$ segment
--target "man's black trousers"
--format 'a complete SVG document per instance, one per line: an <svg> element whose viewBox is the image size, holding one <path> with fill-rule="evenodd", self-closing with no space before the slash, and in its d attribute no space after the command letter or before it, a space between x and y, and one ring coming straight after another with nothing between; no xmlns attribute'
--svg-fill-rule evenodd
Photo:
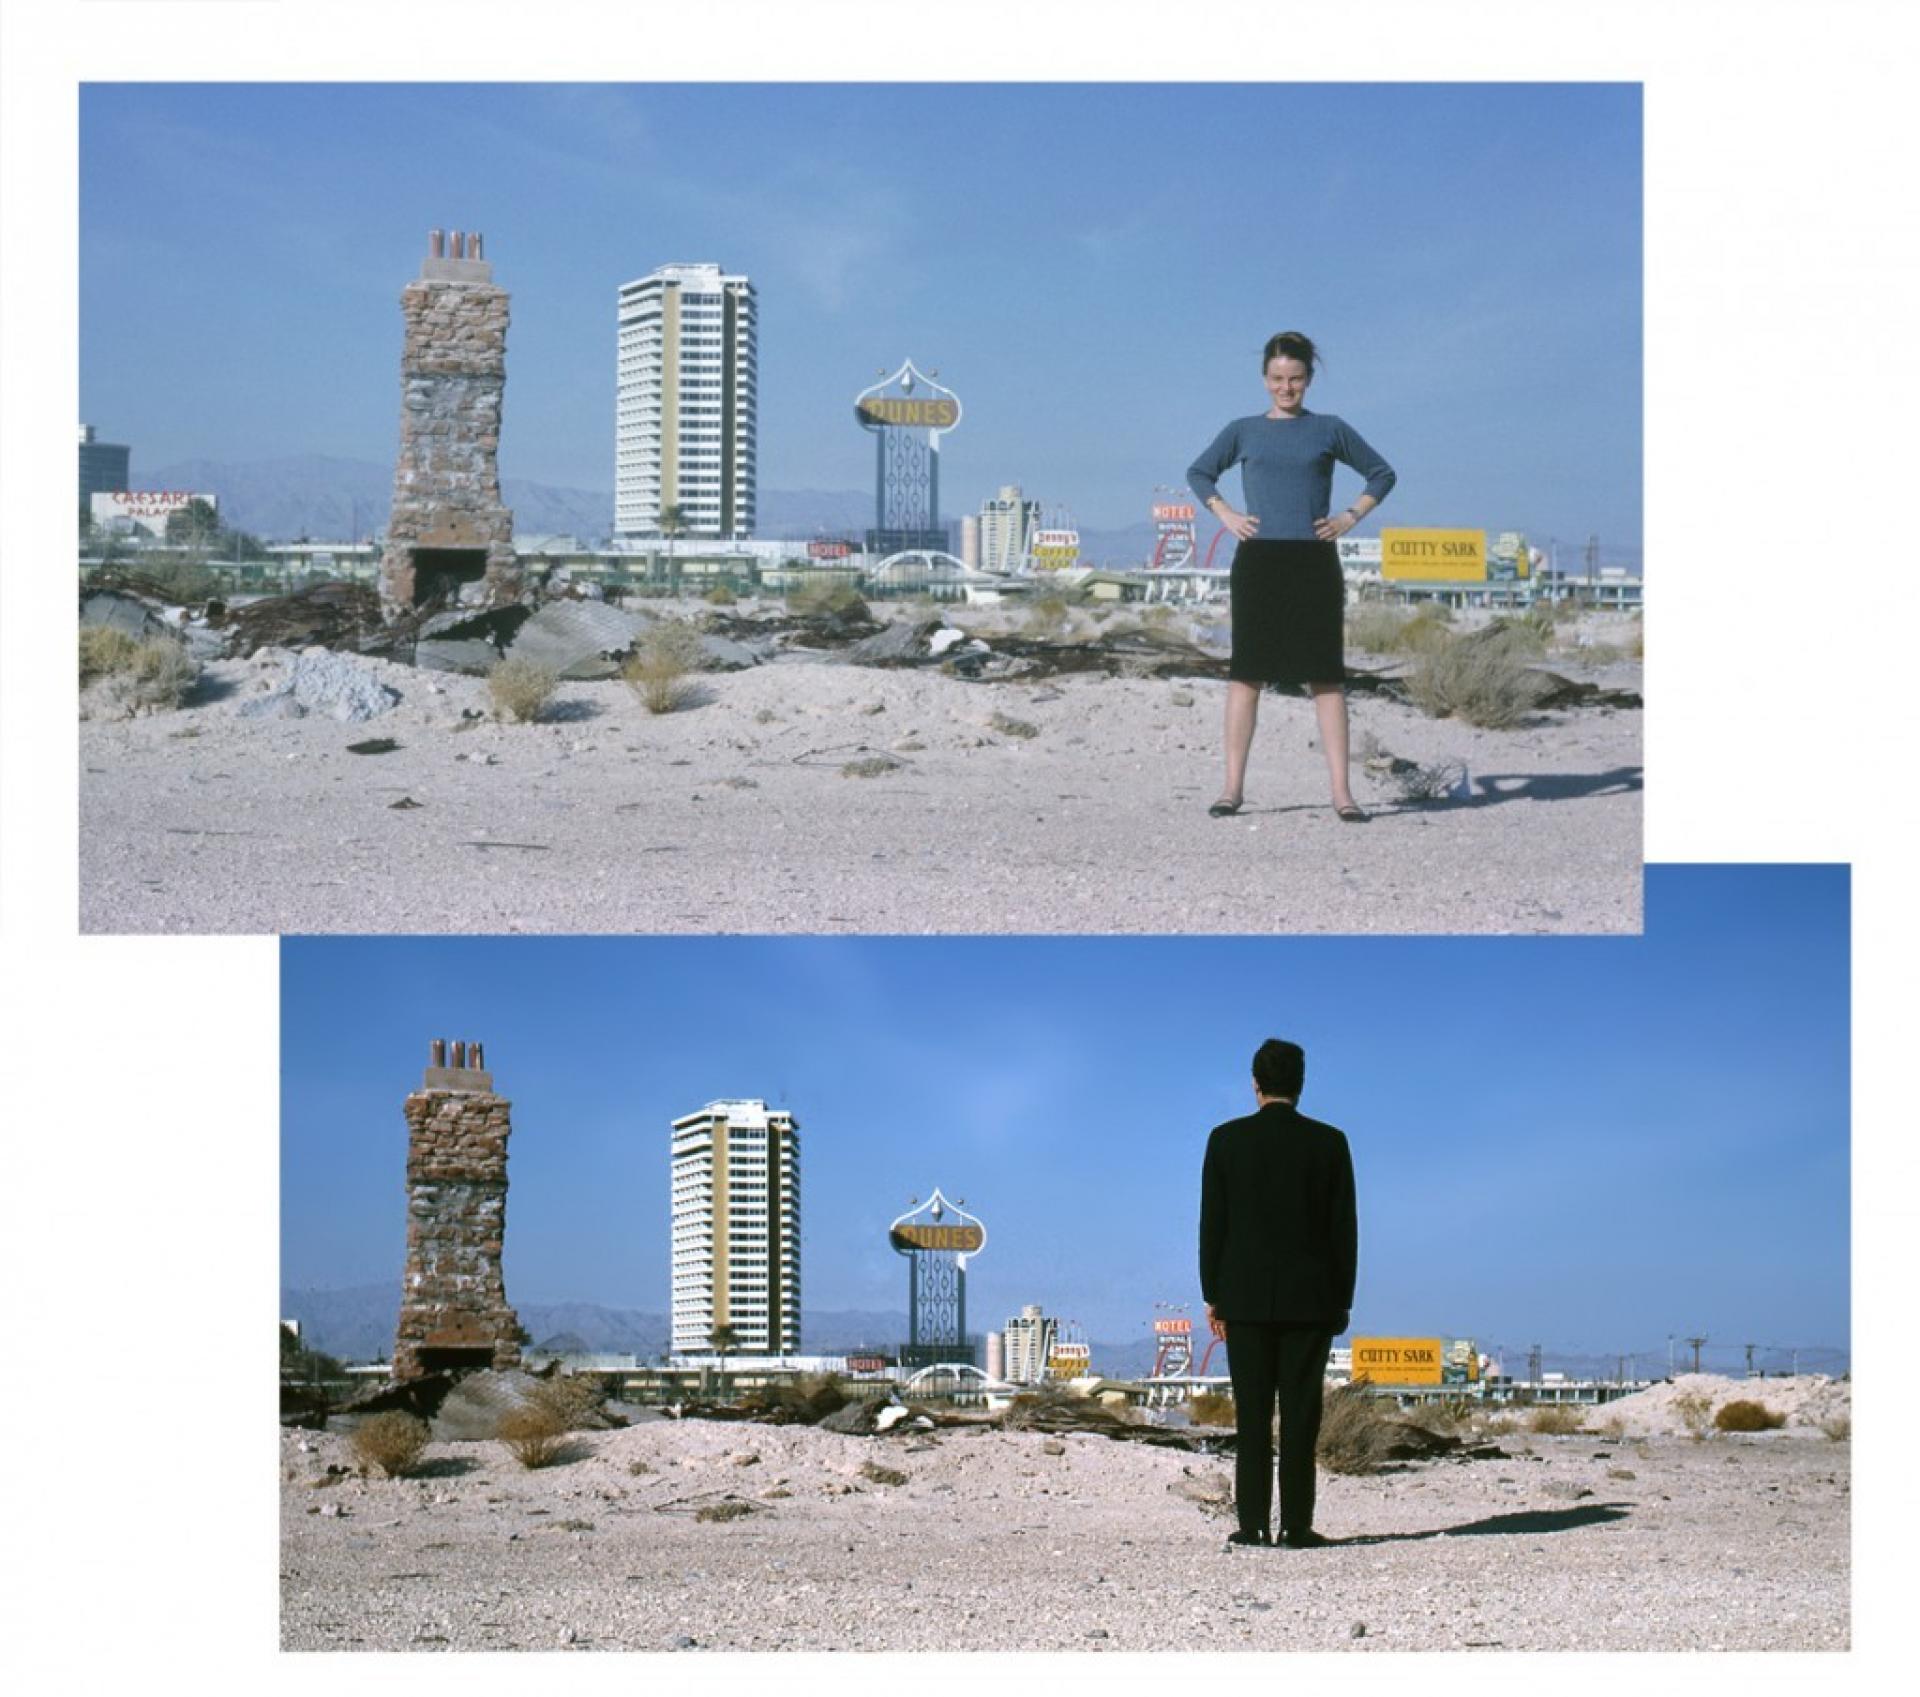
<svg viewBox="0 0 1920 1697"><path fill-rule="evenodd" d="M1333 1333L1320 1327L1227 1320L1227 1349L1236 1410L1236 1499L1240 1530L1266 1533L1269 1529L1274 1473L1271 1423L1277 1406L1280 1422L1279 1467L1281 1535L1312 1530L1316 1479L1315 1454L1321 1418L1324 1375Z"/></svg>

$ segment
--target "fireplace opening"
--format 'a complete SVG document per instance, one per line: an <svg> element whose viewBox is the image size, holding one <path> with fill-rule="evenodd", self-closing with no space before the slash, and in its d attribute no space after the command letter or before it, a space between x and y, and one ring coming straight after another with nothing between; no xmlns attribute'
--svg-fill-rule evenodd
<svg viewBox="0 0 1920 1697"><path fill-rule="evenodd" d="M414 584L413 603L417 608L443 601L450 603L456 600L461 586L484 579L487 560L486 549L417 548L413 552Z"/></svg>
<svg viewBox="0 0 1920 1697"><path fill-rule="evenodd" d="M420 1371L425 1373L482 1371L489 1370L493 1366L494 1352L491 1347L439 1347L425 1346L416 1351Z"/></svg>

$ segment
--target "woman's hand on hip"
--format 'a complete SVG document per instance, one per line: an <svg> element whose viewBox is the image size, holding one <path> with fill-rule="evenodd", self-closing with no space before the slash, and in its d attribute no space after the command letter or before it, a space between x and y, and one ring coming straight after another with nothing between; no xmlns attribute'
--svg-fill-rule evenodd
<svg viewBox="0 0 1920 1697"><path fill-rule="evenodd" d="M1234 509L1223 506L1218 516L1223 527L1240 541L1255 540L1259 527L1259 518L1255 515L1241 513Z"/></svg>
<svg viewBox="0 0 1920 1697"><path fill-rule="evenodd" d="M1216 1339L1225 1341L1227 1337L1227 1329L1226 1324L1216 1313L1212 1304L1206 1304L1206 1317L1212 1336Z"/></svg>
<svg viewBox="0 0 1920 1697"><path fill-rule="evenodd" d="M1314 530L1317 537L1323 541L1335 540L1354 528L1358 521L1349 513L1344 512L1340 514L1314 520Z"/></svg>

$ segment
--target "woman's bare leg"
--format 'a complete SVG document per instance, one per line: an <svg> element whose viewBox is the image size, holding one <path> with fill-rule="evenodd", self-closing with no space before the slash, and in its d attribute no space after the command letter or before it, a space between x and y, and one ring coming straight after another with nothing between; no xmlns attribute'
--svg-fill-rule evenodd
<svg viewBox="0 0 1920 1697"><path fill-rule="evenodd" d="M1329 771L1335 810L1345 810L1356 806L1349 783L1349 734L1347 705L1343 685L1336 683L1311 683L1307 686L1312 694L1323 751Z"/></svg>
<svg viewBox="0 0 1920 1697"><path fill-rule="evenodd" d="M1245 769L1257 720L1261 688L1260 684L1231 680L1227 684L1225 724L1226 780L1221 799L1237 804L1243 799Z"/></svg>

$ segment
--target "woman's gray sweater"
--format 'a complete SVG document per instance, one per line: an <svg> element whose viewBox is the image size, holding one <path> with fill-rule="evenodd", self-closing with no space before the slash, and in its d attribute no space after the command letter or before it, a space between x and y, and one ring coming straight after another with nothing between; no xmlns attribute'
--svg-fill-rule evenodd
<svg viewBox="0 0 1920 1697"><path fill-rule="evenodd" d="M1394 485L1397 476L1387 462L1339 417L1303 411L1295 418L1245 417L1230 422L1188 469L1188 483L1203 503L1217 493L1217 478L1235 463L1242 464L1245 510L1259 518L1258 540L1314 540L1313 522L1329 515L1334 461L1345 463L1366 478L1364 493L1380 501Z"/></svg>

